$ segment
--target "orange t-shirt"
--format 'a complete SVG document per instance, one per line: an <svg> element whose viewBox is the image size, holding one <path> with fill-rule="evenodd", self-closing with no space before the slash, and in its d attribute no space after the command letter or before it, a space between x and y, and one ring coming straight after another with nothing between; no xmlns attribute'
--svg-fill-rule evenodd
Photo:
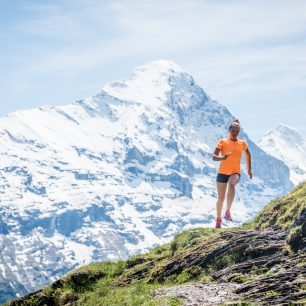
<svg viewBox="0 0 306 306"><path fill-rule="evenodd" d="M228 156L227 160L222 160L219 168L219 172L217 173L229 175L236 173L240 173L240 164L242 152L247 150L248 146L246 142L243 140L238 139L235 141L231 140L228 136L228 138L222 139L217 143L216 148L220 149L221 150L221 154L224 155L225 153L232 152L232 154Z"/></svg>

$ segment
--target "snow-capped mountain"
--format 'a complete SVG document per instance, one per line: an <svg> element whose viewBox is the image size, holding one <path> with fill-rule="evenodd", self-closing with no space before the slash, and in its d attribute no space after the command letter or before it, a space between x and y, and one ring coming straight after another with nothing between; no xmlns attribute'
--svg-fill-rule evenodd
<svg viewBox="0 0 306 306"><path fill-rule="evenodd" d="M196 83L192 77L173 62L160 60L137 68L128 80L109 83L94 97L61 107L44 107L12 113L0 119L0 200L0 248L0 295L2 300L34 290L62 276L75 267L93 261L122 259L168 241L178 232L190 226L214 226L216 197L215 178L219 163L212 162L212 152L218 139L227 137L229 124L234 117L227 109L211 98ZM233 215L237 225L253 215L272 198L286 192L291 186L288 167L282 162L267 154L253 143L242 129L240 136L247 141L252 155L254 179L248 180L244 166L233 209Z"/></svg>
<svg viewBox="0 0 306 306"><path fill-rule="evenodd" d="M298 130L294 128L284 125L280 125L273 130L268 131L262 138L259 143L259 146L265 151L271 155L281 160L289 167L290 171L290 180L295 184L299 183L306 180L306 141Z"/></svg>

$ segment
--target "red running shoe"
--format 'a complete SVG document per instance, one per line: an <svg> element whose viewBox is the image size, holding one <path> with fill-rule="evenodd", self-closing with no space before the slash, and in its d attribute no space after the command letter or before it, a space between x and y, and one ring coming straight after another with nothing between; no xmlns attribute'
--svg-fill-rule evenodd
<svg viewBox="0 0 306 306"><path fill-rule="evenodd" d="M226 210L224 218L229 221L232 221L232 219L231 215L230 210Z"/></svg>
<svg viewBox="0 0 306 306"><path fill-rule="evenodd" d="M216 220L216 224L215 228L221 228L221 224L222 220L221 218L219 219L218 217Z"/></svg>

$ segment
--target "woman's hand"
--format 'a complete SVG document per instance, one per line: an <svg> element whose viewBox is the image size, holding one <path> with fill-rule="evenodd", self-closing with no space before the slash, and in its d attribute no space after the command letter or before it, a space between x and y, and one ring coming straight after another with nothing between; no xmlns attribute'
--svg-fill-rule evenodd
<svg viewBox="0 0 306 306"><path fill-rule="evenodd" d="M226 160L228 157L229 156L233 153L232 152L228 152L224 154L223 159L224 160Z"/></svg>

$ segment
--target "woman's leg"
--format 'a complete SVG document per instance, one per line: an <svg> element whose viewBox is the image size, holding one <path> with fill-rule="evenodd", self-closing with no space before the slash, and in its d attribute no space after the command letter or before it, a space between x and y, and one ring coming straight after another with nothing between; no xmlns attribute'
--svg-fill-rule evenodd
<svg viewBox="0 0 306 306"><path fill-rule="evenodd" d="M221 216L223 204L225 197L227 185L227 183L221 183L217 182L218 199L217 202L217 219L221 219Z"/></svg>
<svg viewBox="0 0 306 306"><path fill-rule="evenodd" d="M228 186L229 184L229 186L227 194L227 210L230 210L235 196L235 187L238 182L239 182L240 176L238 174L234 174L229 177Z"/></svg>

